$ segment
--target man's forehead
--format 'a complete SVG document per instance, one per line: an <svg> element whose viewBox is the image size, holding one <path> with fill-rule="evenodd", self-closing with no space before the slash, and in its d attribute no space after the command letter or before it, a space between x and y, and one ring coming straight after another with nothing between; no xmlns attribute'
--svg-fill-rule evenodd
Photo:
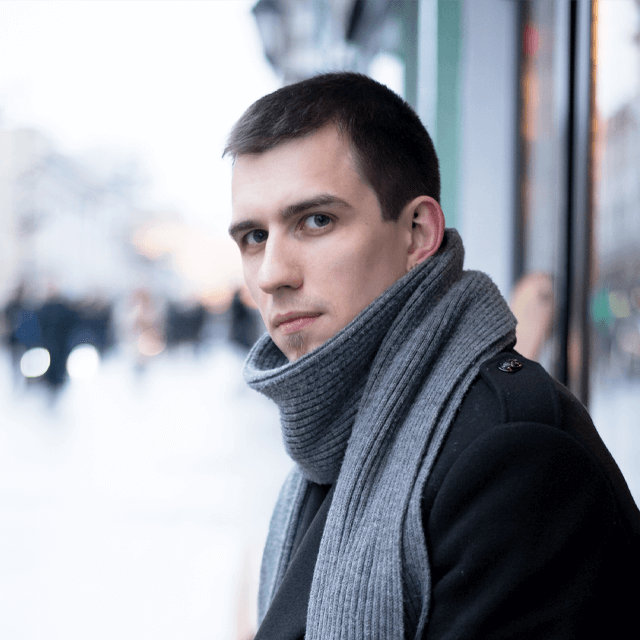
<svg viewBox="0 0 640 640"><path fill-rule="evenodd" d="M334 127L329 127L305 137L288 141L264 152L238 155L234 163L232 177L232 203L235 216L239 209L258 207L264 201L282 200L282 207L287 199L306 200L328 192L341 196L336 192L348 186L349 180L356 179L362 183L350 146Z"/></svg>
<svg viewBox="0 0 640 640"><path fill-rule="evenodd" d="M254 171L268 167L273 164L286 164L288 160L296 167L300 161L308 159L310 167L318 166L322 159L338 157L350 162L353 168L357 168L350 140L333 125L326 125L315 132L281 142L265 151L239 154L234 158L233 171L234 176L238 168Z"/></svg>

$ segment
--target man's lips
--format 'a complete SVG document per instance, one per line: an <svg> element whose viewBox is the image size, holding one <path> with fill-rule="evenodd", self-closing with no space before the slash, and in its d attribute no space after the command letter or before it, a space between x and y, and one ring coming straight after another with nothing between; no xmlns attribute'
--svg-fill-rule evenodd
<svg viewBox="0 0 640 640"><path fill-rule="evenodd" d="M292 313L275 316L273 324L285 333L292 333L300 330L310 325L319 317L320 313L316 312L296 312Z"/></svg>

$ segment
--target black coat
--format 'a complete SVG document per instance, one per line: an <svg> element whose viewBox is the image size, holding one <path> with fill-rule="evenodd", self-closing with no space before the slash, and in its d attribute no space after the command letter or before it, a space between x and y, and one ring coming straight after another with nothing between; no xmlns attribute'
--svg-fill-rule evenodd
<svg viewBox="0 0 640 640"><path fill-rule="evenodd" d="M510 352L486 361L464 400L426 484L423 495L423 521L431 570L432 598L425 640L496 638L504 639L635 638L639 636L636 608L640 598L640 515L620 472L599 437L585 409L566 389L549 377L539 365ZM316 557L333 492L330 487L310 484L290 564L255 640L299 640L304 637L307 605ZM514 356L520 365L503 367L499 366Z"/></svg>

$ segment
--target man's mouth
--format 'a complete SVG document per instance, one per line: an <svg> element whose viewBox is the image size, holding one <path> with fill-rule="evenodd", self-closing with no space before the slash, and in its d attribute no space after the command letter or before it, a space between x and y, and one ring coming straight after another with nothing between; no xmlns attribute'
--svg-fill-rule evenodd
<svg viewBox="0 0 640 640"><path fill-rule="evenodd" d="M283 333L288 334L301 330L310 325L319 317L320 313L305 312L301 313L293 313L276 316L274 323Z"/></svg>

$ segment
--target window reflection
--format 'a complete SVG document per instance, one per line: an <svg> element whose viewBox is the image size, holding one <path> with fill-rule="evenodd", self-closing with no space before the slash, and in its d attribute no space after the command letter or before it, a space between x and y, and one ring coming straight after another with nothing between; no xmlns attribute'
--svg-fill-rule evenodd
<svg viewBox="0 0 640 640"><path fill-rule="evenodd" d="M616 2L597 2L597 21L596 104L597 130L595 138L594 193L593 283L591 293L591 381L592 415L605 440L616 456L636 498L640 495L640 474L637 470L637 459L640 443L638 416L640 412L640 83L640 0L621 0Z"/></svg>

